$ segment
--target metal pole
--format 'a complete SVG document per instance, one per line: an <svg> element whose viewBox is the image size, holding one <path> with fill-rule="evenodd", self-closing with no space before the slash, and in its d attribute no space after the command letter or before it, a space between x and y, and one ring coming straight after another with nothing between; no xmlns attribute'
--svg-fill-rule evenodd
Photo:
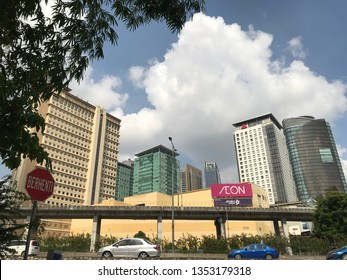
<svg viewBox="0 0 347 280"><path fill-rule="evenodd" d="M170 137L168 138L171 143L172 147L172 165L171 172L172 182L171 186L172 196L172 251L174 254L174 173L175 151L176 150L173 143L172 137Z"/></svg>
<svg viewBox="0 0 347 280"><path fill-rule="evenodd" d="M34 222L36 214L37 205L37 201L35 200L33 200L33 205L30 219L28 232L27 237L25 250L23 258L23 260L27 260L28 258L29 248L32 235L34 226Z"/></svg>

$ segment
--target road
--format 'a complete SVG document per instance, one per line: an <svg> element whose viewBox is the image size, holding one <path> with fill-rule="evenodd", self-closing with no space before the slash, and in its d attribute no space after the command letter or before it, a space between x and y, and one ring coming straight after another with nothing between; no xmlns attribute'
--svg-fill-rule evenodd
<svg viewBox="0 0 347 280"><path fill-rule="evenodd" d="M199 253L195 254L191 253L162 253L160 259L175 259L180 260L178 259L196 260L200 259L217 260L227 260L227 254L211 254ZM97 254L93 252L63 252L63 260L98 260ZM293 256L287 255L281 255L279 259L282 260L325 260L325 256L319 255L291 255ZM29 256L28 260L29 259L40 259L45 260L47 256L47 252L40 252L38 256ZM20 257L12 257L12 259L23 259Z"/></svg>

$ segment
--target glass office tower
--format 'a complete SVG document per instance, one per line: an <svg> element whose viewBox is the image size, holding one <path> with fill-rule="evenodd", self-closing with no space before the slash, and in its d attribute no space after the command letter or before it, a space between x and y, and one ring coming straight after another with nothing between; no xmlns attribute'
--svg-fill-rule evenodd
<svg viewBox="0 0 347 280"><path fill-rule="evenodd" d="M131 160L126 160L128 161L118 162L117 168L116 185L116 189L115 196L116 200L120 201L124 201L124 197L127 197L132 196L133 179L134 167L134 162Z"/></svg>
<svg viewBox="0 0 347 280"><path fill-rule="evenodd" d="M155 147L139 153L135 155L134 166L133 195L155 192L165 193L171 196L172 192L177 193L179 184L179 161L176 159L177 153L161 145Z"/></svg>
<svg viewBox="0 0 347 280"><path fill-rule="evenodd" d="M303 116L299 117L284 119L282 122L289 152L291 162L298 195L300 200L314 205L317 198L321 197L325 197L325 193L329 191L347 192L346 182L333 136L329 123L322 119L316 119L310 116Z"/></svg>
<svg viewBox="0 0 347 280"><path fill-rule="evenodd" d="M205 188L210 188L211 184L219 184L221 183L221 179L219 170L217 165L215 161L211 162L205 162L204 174L205 178Z"/></svg>

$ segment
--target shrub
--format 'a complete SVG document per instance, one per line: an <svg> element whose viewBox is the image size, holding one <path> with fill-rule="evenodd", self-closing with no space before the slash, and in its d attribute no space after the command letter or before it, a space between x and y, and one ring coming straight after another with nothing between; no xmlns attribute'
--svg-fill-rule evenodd
<svg viewBox="0 0 347 280"><path fill-rule="evenodd" d="M347 240L343 238L337 239L335 244L331 244L331 242L330 238L319 238L312 236L291 236L290 239L290 246L291 246L293 250L293 254L302 255L324 255L329 251L336 248L341 247L341 246L346 244Z"/></svg>
<svg viewBox="0 0 347 280"><path fill-rule="evenodd" d="M248 234L234 235L226 239L218 239L213 235L197 237L188 233L182 235L175 243L175 250L182 252L196 252L201 249L205 253L211 253L226 254L229 250L241 248L251 243L258 243L263 242L278 249L281 254L286 254L287 246L291 247L294 255L324 255L330 250L341 246L347 243L345 238L336 239L336 244L331 244L329 239L320 238L312 236L292 236L288 239L283 237L271 235L257 235L253 236ZM72 252L85 252L90 250L91 238L91 234L71 234L73 235L60 237L56 236L42 237L39 238L41 245L41 251L46 251L50 249ZM100 248L114 243L121 239L111 235L111 236L106 235L99 238L95 245L96 251ZM160 244L164 252L172 249L172 242L166 239L159 240L157 236L152 236L152 238L144 237L156 244ZM136 236L147 236L141 230Z"/></svg>
<svg viewBox="0 0 347 280"><path fill-rule="evenodd" d="M59 237L55 236L43 237L40 238L40 243L41 251L45 251L49 249L52 249L66 251L72 251L76 252L89 251L90 249L91 235L89 234L79 234L75 235L71 234L73 235Z"/></svg>
<svg viewBox="0 0 347 280"><path fill-rule="evenodd" d="M176 248L183 252L196 252L200 247L201 243L200 238L197 237L190 234L186 234L188 235L186 237L183 233L183 236L177 240L176 245L174 246L178 247Z"/></svg>
<svg viewBox="0 0 347 280"><path fill-rule="evenodd" d="M228 242L226 239L216 239L215 236L211 235L207 236L203 236L202 238L201 245L201 249L203 249L204 253L226 253L229 251Z"/></svg>

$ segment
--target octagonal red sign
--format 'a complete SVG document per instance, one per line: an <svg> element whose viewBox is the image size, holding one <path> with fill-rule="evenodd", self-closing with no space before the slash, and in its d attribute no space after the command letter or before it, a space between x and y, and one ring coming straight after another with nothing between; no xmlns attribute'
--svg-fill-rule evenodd
<svg viewBox="0 0 347 280"><path fill-rule="evenodd" d="M37 168L29 173L28 172L25 188L31 199L39 201L43 201L47 199L47 198L51 196L54 190L54 186L55 182L53 177L49 171L45 169L41 168Z"/></svg>

